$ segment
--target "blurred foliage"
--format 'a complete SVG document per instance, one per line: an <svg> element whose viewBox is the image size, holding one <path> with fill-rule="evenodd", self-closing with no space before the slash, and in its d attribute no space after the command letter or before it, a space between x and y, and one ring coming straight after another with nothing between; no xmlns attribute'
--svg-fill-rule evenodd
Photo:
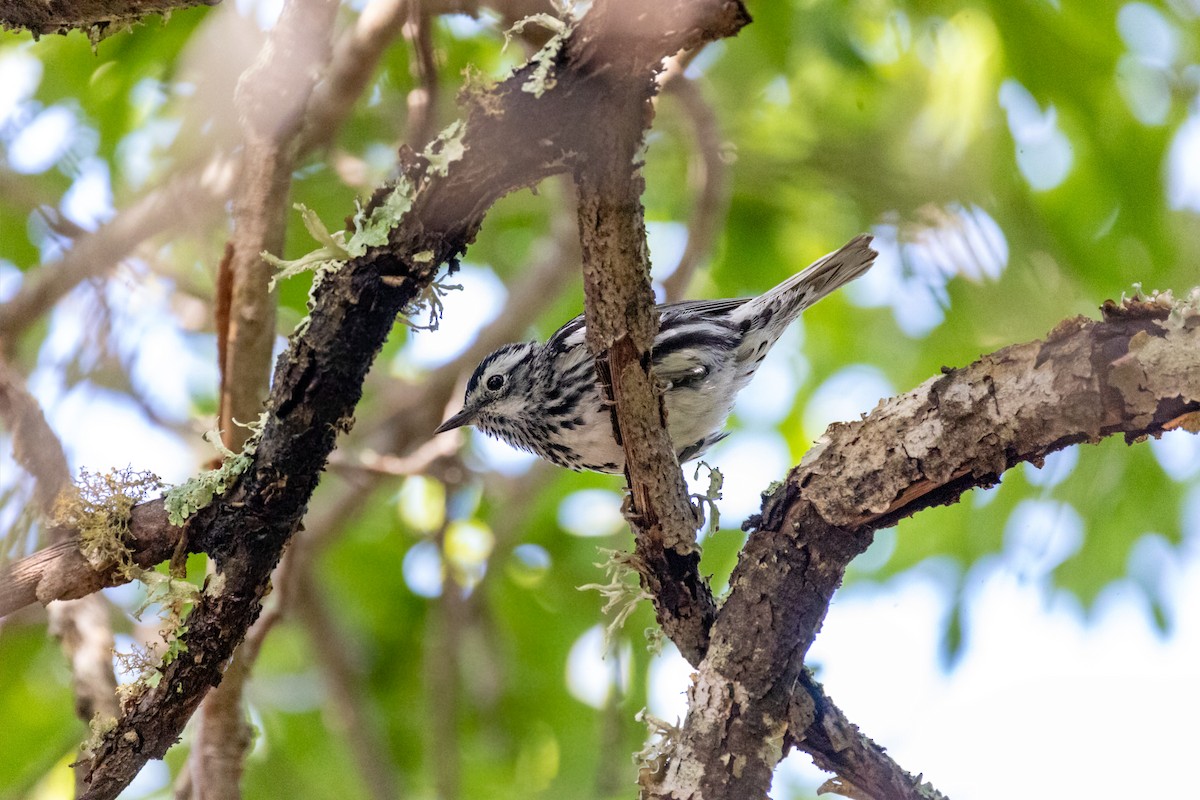
<svg viewBox="0 0 1200 800"><path fill-rule="evenodd" d="M755 24L700 54L689 69L718 118L731 187L715 251L691 284L693 296L732 296L762 291L861 230L873 230L883 254L869 285L851 287L805 315L803 352L780 355L798 390L777 430L795 462L821 431L804 420L826 418L809 407L822 386L849 365L867 365L896 392L1007 344L1042 336L1064 317L1087 313L1132 287L1187 289L1196 283L1200 258L1200 143L1198 114L1197 5L1186 0L1149 3L927 2L797 0L751 3ZM597 547L626 547L628 534L610 532L591 540L566 534L560 503L584 489L605 489L617 505L617 479L536 469L530 477L498 477L483 453L462 487L448 487L450 517L474 523L465 541L465 596L448 604L415 577L422 554L438 556L440 525L419 523L431 493L391 478L355 509L318 562L315 598L336 622L333 638L315 637L291 617L268 638L248 694L257 735L246 773L247 797L366 797L345 714L327 687L322 648L335 648L353 672L368 724L378 729L406 797L435 797L438 718L449 719L462 797L630 797L634 772L628 757L644 740L633 714L648 702L647 607L626 625L628 682L598 709L567 689L569 655L601 621L599 596L574 588L599 579ZM0 40L0 76L32 71L27 92L0 99L0 297L7 298L27 273L52 268L64 245L48 221L72 216L68 195L98 169L119 208L236 137L230 98L257 36L252 19L228 4L176 14L91 47L83 36ZM998 487L904 522L851 570L846 582L883 581L935 561L952 597L961 598L969 571L1003 563L1089 607L1105 587L1129 574L1142 589L1156 624L1166 628L1172 616L1151 574L1134 569L1134 553L1149 542L1170 557L1185 528L1185 498L1196 491L1200 460L1193 442L1184 466L1165 470L1159 449L1109 442L1083 449L1051 478L1031 468L1014 469ZM71 716L70 677L38 611L4 620L0 642L0 798L51 795L86 728ZM391 169L413 83L406 45L391 46L365 95L329 150L308 156L296 171L292 199L314 209L333 229ZM209 304L226 228L145 244L118 274L123 284L168 286L177 325L203 358L213 353ZM499 201L466 258L510 283L534 259L565 199L558 183ZM35 325L14 350L26 374L53 372L64 387L105 386L157 409L131 376L129 347L82 342L64 358L52 324ZM647 158L647 218L655 223L693 224L690 121L669 94L661 100ZM441 85L436 115L443 124L455 118L454 94L467 67L497 78L522 57L514 46L503 52L498 22L458 16L437 20L434 38ZM399 325L381 356L358 419L367 418L394 371L419 380L424 373L406 355L414 333ZM17 158L23 133L52 108L74 120L58 154L43 164ZM194 431L211 426L213 387L197 384L183 421L167 409L152 423L197 450L193 470L204 456ZM744 539L729 515L705 545L703 567L722 588ZM574 287L530 327L543 337L582 308ZM282 333L303 315L308 286L297 278L280 291ZM22 497L15 466L5 460L0 524L11 525ZM1066 536L1059 558L1027 556L1023 541ZM960 605L948 616L944 647L951 662L964 637ZM292 216L285 256L297 257L313 245ZM71 295L77 303L103 309L106 292L89 283ZM332 478L311 503L318 511L344 482ZM167 762L177 772L191 742L187 735ZM215 43L235 41L216 64L203 56ZM121 610L136 606L135 589L111 595ZM1052 521L1068 517L1081 523L1074 540ZM119 633L147 638L121 611ZM732 425L763 430L764 423L740 414ZM446 636L454 637L456 659L446 662ZM166 797L161 775L145 791ZM864 407L839 406L843 418L869 409ZM594 689L607 678L581 672ZM455 699L434 691L450 681Z"/></svg>

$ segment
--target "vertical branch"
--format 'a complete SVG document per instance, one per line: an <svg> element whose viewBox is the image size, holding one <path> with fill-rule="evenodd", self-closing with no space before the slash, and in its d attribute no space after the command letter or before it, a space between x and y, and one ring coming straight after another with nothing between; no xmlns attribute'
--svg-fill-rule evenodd
<svg viewBox="0 0 1200 800"><path fill-rule="evenodd" d="M613 434L624 448L630 495L625 514L636 532L635 552L644 585L654 597L657 619L688 660L696 664L708 645L708 630L715 616L715 601L698 572L699 552L695 540L697 521L667 430L663 400L652 373L651 353L658 322L651 291L640 195L642 183L632 166L641 130L634 141L610 139L606 152L594 152L592 162L599 170L585 170L578 177L588 343L597 358L597 374L613 404Z"/></svg>
<svg viewBox="0 0 1200 800"><path fill-rule="evenodd" d="M235 193L233 208L234 233L229 243L229 257L221 263L229 273L228 324L221 366L222 373L220 425L227 448L239 451L249 433L232 422L256 419L267 392L275 335L275 301L268 289L273 270L261 257L263 251L279 253L282 249L290 183L304 111L320 70L329 62L329 39L337 4L331 0L289 0L254 64L241 77L236 98L244 136L243 178Z"/></svg>
<svg viewBox="0 0 1200 800"><path fill-rule="evenodd" d="M699 555L695 535L698 520L666 429L665 406L652 372L651 357L658 321L649 280L639 153L652 113L651 100L662 58L647 60L641 48L659 32L683 28L702 17L704 4L656 6L651 12L639 4L614 2L595 7L584 20L585 32L578 42L580 62L590 71L597 102L612 110L607 124L585 133L586 149L576 173L589 349L596 355L599 383L613 403L613 433L624 449L630 496L625 513L636 533L635 554L644 587L653 595L657 619L688 661L697 664L708 646L708 632L716 613L715 600L698 571ZM702 31L696 44L713 35L731 35L750 20L739 3L723 4L710 29ZM636 32L623 18L638 19Z"/></svg>
<svg viewBox="0 0 1200 800"><path fill-rule="evenodd" d="M683 298L693 275L702 262L709 257L728 206L728 167L722 158L720 128L716 115L697 83L683 76L683 67L678 59L671 59L668 73L664 76L663 89L678 101L681 109L691 126L693 140L688 179L689 195L695 198L688 223L687 241L684 252L674 270L662 283L667 302L677 301Z"/></svg>
<svg viewBox="0 0 1200 800"><path fill-rule="evenodd" d="M292 606L297 619L305 629L310 639L313 652L330 696L329 708L347 742L369 795L374 800L398 800L403 796L378 722L372 717L370 704L364 692L365 676L349 655L352 648L341 632L337 621L332 618L315 584L312 570L314 553L302 543L298 543L295 567L296 589Z"/></svg>

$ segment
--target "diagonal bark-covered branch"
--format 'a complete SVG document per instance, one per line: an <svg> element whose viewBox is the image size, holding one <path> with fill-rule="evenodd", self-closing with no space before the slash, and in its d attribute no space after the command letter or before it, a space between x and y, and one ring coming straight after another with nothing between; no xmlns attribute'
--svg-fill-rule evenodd
<svg viewBox="0 0 1200 800"><path fill-rule="evenodd" d="M384 452L409 452L417 441L428 441L429 432L436 427L460 377L492 349L520 335L535 315L558 296L576 268L578 240L573 221L568 232L566 222L560 223L545 244L545 252L512 289L507 310L481 332L475 344L420 385L394 396L380 414L388 420L376 431L368 430L367 445ZM44 549L0 569L0 618L32 603L79 598L105 587L123 584L129 580L114 566L100 572L78 552L77 542L67 541ZM137 566L150 567L172 556L182 530L168 523L159 501L137 507L129 524L129 534L125 541ZM348 488L329 504L338 511L328 516L329 524L309 521L307 528L324 531L349 518L374 489L373 481ZM70 530L55 531L54 536L70 536ZM364 426L360 423L356 432L361 434Z"/></svg>
<svg viewBox="0 0 1200 800"><path fill-rule="evenodd" d="M789 709L787 746L795 746L812 756L815 765L837 776L818 789L818 795L825 789L849 797L879 798L889 800L946 800L945 796L916 776L911 775L892 759L883 748L861 733L831 701L819 684L806 669L801 674ZM804 737L798 744L793 741L793 732Z"/></svg>
<svg viewBox="0 0 1200 800"><path fill-rule="evenodd" d="M869 545L873 532L926 507L954 502L968 489L993 485L1006 469L1071 445L1121 433L1131 443L1176 427L1195 428L1200 416L1200 289L1183 302L1164 297L1105 304L1103 320L1067 319L1044 340L1004 348L962 369L949 370L907 394L885 401L862 421L834 424L766 502L731 579L731 591L712 628L711 645L690 691L690 711L666 774L648 796L663 798L755 797L765 795L775 763L791 744L821 752L820 732L789 729L789 719L812 719L812 698L796 689L804 659L850 560ZM868 775L847 777L857 786L887 785L883 761L867 761ZM837 764L836 753L821 754Z"/></svg>
<svg viewBox="0 0 1200 800"><path fill-rule="evenodd" d="M613 27L581 29L542 60L553 69L550 82L531 65L470 103L460 157L433 171L422 158L409 158L404 172L415 189L409 209L388 235L388 246L375 248L327 273L318 287L307 326L294 335L276 367L265 427L251 462L237 486L189 521L189 546L207 552L217 563L221 578L197 600L182 638L184 656L163 666L160 682L134 699L115 728L102 739L88 768L88 798L114 798L148 759L164 755L210 686L219 682L224 665L260 611L270 572L298 525L339 432L350 427L365 375L399 312L419 300L444 262L452 265L474 237L489 205L506 193L573 166L584 134L605 125L611 109L596 100L596 79L612 66L603 54L616 53L631 34L629 16L608 16ZM664 3L673 25L642 44L656 62L682 48L696 46L728 31L727 2ZM383 203L390 192L382 191L376 201Z"/></svg>

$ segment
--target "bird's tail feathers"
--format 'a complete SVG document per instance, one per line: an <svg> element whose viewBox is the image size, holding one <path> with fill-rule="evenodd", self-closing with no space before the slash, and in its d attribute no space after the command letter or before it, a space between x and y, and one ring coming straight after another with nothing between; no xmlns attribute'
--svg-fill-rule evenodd
<svg viewBox="0 0 1200 800"><path fill-rule="evenodd" d="M865 273L873 264L878 252L871 248L872 235L860 234L839 249L823 257L762 295L752 299L738 309L738 316L754 317L770 310L773 316L782 316L781 322L785 324L820 299Z"/></svg>

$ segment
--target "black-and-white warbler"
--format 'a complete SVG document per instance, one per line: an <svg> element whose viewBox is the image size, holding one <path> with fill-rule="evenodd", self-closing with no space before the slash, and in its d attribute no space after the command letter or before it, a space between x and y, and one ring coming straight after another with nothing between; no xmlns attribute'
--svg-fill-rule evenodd
<svg viewBox="0 0 1200 800"><path fill-rule="evenodd" d="M664 388L668 430L680 462L696 458L727 435L723 429L739 391L747 385L770 348L805 308L868 270L877 254L870 248L871 236L861 235L759 297L660 304L660 328L651 354L654 374ZM613 437L610 411L597 383L594 362L585 342L585 323L582 314L561 327L544 345L530 342L503 345L482 360L468 381L463 409L443 423L436 434L469 424L558 465L573 469L615 473L624 470L624 453Z"/></svg>

